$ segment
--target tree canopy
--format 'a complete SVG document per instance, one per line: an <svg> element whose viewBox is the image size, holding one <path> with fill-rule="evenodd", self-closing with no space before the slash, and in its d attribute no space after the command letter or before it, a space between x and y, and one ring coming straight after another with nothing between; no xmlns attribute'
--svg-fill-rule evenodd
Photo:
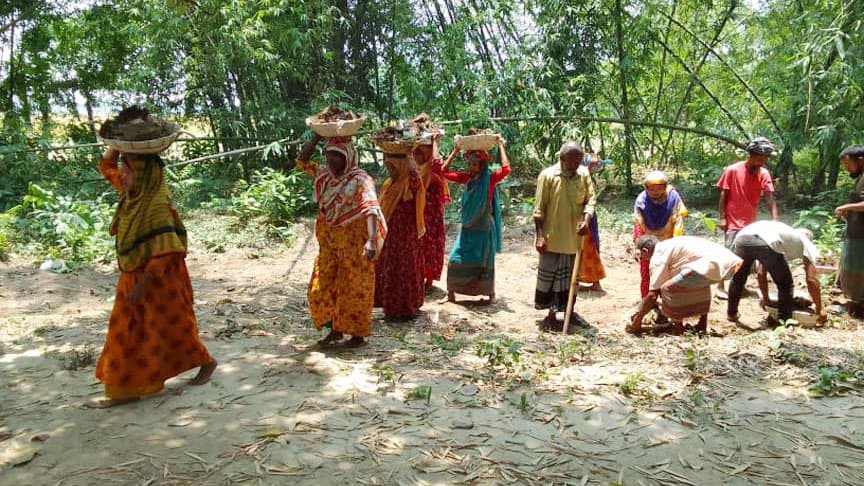
<svg viewBox="0 0 864 486"><path fill-rule="evenodd" d="M370 114L379 124L425 111L440 119L460 119L463 127L494 123L511 139L520 160L548 163L562 138L578 137L591 148L614 158L622 182L633 183L635 172L651 167L689 168L696 179L711 179L721 161L729 162L736 145L755 135L771 137L783 150L774 170L784 186L813 194L837 186L839 168L837 153L862 134L862 23L864 3L853 0L744 1L636 0L423 0L182 0L134 1L13 0L0 7L0 110L3 114L3 140L7 145L32 144L38 139L56 139L58 125L65 125L64 136L76 141L93 141L100 111L139 102L158 112L198 118L230 149L248 145L248 140L278 140L301 131L304 116L333 102ZM61 110L72 115L71 119L56 116Z"/></svg>

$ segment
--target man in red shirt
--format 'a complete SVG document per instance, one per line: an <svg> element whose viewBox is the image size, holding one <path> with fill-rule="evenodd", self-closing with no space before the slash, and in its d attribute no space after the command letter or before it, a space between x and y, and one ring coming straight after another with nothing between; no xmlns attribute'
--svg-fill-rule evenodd
<svg viewBox="0 0 864 486"><path fill-rule="evenodd" d="M778 220L778 214L771 175L765 165L771 156L775 154L774 147L768 139L759 137L750 141L746 148L749 155L747 160L738 162L726 167L716 186L720 189L719 212L719 226L725 233L725 242L727 247L731 247L739 230L756 221L759 202L763 194L773 220ZM718 286L718 295L721 299L727 297L722 280Z"/></svg>

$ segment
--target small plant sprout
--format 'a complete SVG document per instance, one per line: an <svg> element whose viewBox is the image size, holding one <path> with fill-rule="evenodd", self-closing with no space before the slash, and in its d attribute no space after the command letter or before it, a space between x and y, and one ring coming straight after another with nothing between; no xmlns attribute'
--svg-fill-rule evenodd
<svg viewBox="0 0 864 486"><path fill-rule="evenodd" d="M431 399L432 387L427 385L420 385L411 390L406 396L406 399L411 400L425 400L427 405L429 405Z"/></svg>
<svg viewBox="0 0 864 486"><path fill-rule="evenodd" d="M508 338L500 338L502 339L489 340L478 343L475 350L478 357L485 359L490 366L494 368L500 366L505 367L508 371L513 369L516 364L520 361L522 343Z"/></svg>

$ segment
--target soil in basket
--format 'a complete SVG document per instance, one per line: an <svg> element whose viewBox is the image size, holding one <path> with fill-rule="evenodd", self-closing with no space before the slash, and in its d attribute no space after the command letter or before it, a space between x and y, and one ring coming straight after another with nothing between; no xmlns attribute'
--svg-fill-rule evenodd
<svg viewBox="0 0 864 486"><path fill-rule="evenodd" d="M343 120L352 120L360 118L352 112L346 112L336 107L331 106L323 110L316 115L316 120L321 123L328 123Z"/></svg>
<svg viewBox="0 0 864 486"><path fill-rule="evenodd" d="M121 111L117 117L107 120L100 128L99 135L105 139L132 141L143 141L156 139L170 135L176 130L176 125L170 122L150 115L147 110L135 106Z"/></svg>

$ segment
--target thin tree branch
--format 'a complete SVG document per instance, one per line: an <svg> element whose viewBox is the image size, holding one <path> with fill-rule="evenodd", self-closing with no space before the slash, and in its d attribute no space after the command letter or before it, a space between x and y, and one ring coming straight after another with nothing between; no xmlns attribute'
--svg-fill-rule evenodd
<svg viewBox="0 0 864 486"><path fill-rule="evenodd" d="M659 12L672 23L679 27L694 39L716 58L723 66L727 68L752 96L769 119L782 140L782 131L778 123L773 115L755 91L738 73L714 48L704 41L695 33L686 26L674 18L674 10L671 16L663 12Z"/></svg>

